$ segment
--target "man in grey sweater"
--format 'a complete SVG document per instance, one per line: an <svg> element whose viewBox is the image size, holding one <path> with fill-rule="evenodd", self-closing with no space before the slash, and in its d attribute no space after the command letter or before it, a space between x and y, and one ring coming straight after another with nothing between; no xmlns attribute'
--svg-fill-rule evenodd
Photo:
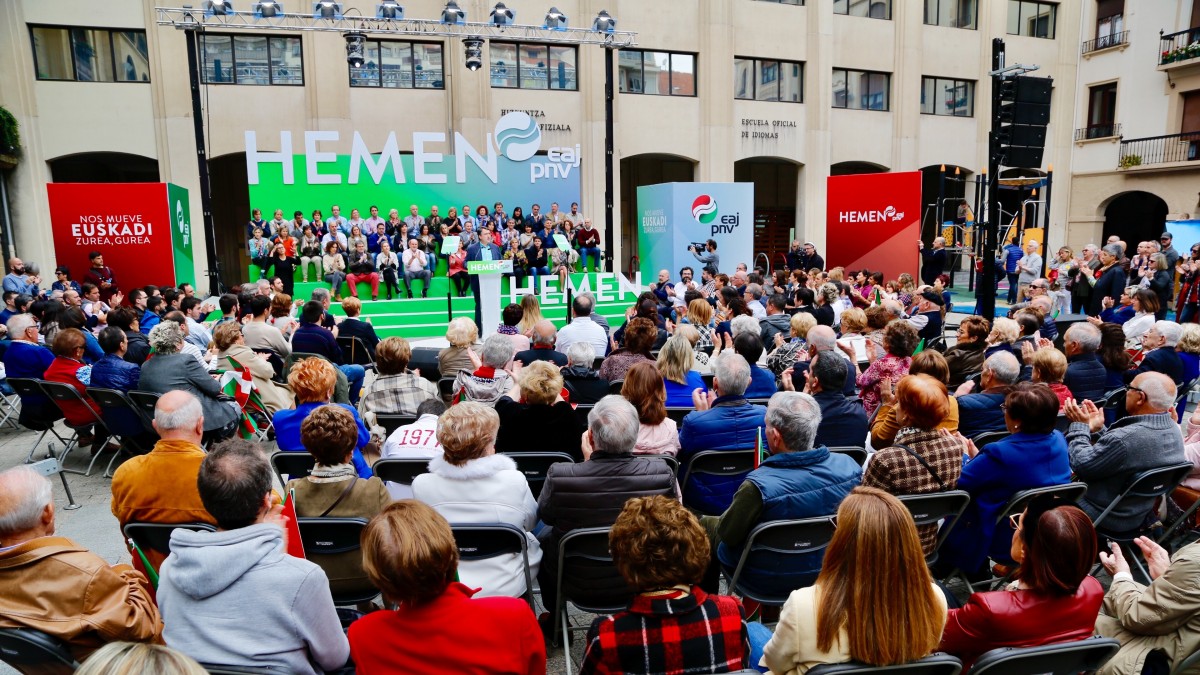
<svg viewBox="0 0 1200 675"><path fill-rule="evenodd" d="M1126 415L1104 430L1104 412L1088 399L1081 405L1070 398L1064 406L1064 412L1071 422L1067 435L1070 466L1080 481L1086 482L1089 489L1079 505L1093 520L1124 491L1132 477L1140 472L1186 461L1179 425L1170 417L1176 394L1175 384L1168 376L1155 372L1145 372L1135 377L1126 392ZM1153 506L1153 499L1127 499L1109 514L1100 525L1107 531L1128 531L1140 527ZM1090 434L1102 431L1101 435L1093 444Z"/></svg>
<svg viewBox="0 0 1200 675"><path fill-rule="evenodd" d="M170 555L162 565L157 599L166 627L163 635L167 644L203 663L273 669L296 674L313 674L343 667L349 656L349 646L338 617L325 573L316 564L287 554L280 510L273 502L271 469L257 445L237 438L219 445L205 457L197 479L201 501L217 522L218 532L173 531Z"/></svg>

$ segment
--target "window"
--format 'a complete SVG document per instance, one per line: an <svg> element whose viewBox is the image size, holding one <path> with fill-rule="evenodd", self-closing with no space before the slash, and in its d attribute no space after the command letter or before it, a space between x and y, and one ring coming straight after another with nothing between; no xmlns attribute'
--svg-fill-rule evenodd
<svg viewBox="0 0 1200 675"><path fill-rule="evenodd" d="M760 59L745 57L735 57L734 63L735 91L735 98L745 100L803 102L803 64L797 62Z"/></svg>
<svg viewBox="0 0 1200 675"><path fill-rule="evenodd" d="M973 101L975 89L975 81L932 77L922 77L921 110L922 114L969 117L973 117Z"/></svg>
<svg viewBox="0 0 1200 675"><path fill-rule="evenodd" d="M208 84L281 85L303 85L302 56L301 41L299 37L271 37L259 35L215 35L207 34L201 36L201 52L203 81Z"/></svg>
<svg viewBox="0 0 1200 675"><path fill-rule="evenodd" d="M145 30L118 30L87 28L30 26L31 40L33 45L36 77L40 80L56 80L98 82L149 82L148 50Z"/></svg>
<svg viewBox="0 0 1200 675"><path fill-rule="evenodd" d="M892 74L834 68L832 72L833 88L833 108L839 108L886 111L890 109L890 78Z"/></svg>
<svg viewBox="0 0 1200 675"><path fill-rule="evenodd" d="M833 10L835 14L890 20L892 0L833 0Z"/></svg>
<svg viewBox="0 0 1200 675"><path fill-rule="evenodd" d="M1122 43L1118 35L1124 31L1123 18L1124 0L1099 0L1097 4L1097 28L1096 33L1097 49Z"/></svg>
<svg viewBox="0 0 1200 675"><path fill-rule="evenodd" d="M497 88L513 88L547 90L578 90L577 69L577 47L556 45L491 42L489 46L490 56L491 86Z"/></svg>
<svg viewBox="0 0 1200 675"><path fill-rule="evenodd" d="M760 0L767 2L773 2L777 4L783 4L799 6L804 6L804 0Z"/></svg>
<svg viewBox="0 0 1200 675"><path fill-rule="evenodd" d="M925 0L925 13L924 24L975 30L977 27L976 20L977 0Z"/></svg>
<svg viewBox="0 0 1200 675"><path fill-rule="evenodd" d="M364 46L364 61L362 67L349 69L350 87L412 88L444 89L443 70L443 47L441 43L367 40Z"/></svg>
<svg viewBox="0 0 1200 675"><path fill-rule="evenodd" d="M618 60L619 92L626 93L683 96L696 96L696 80L695 75L696 55L687 53L633 50L620 50Z"/></svg>
<svg viewBox="0 0 1200 675"><path fill-rule="evenodd" d="M1057 10L1057 4L1053 3L1024 0L1009 0L1007 27L1007 34L1050 39L1054 39Z"/></svg>
<svg viewBox="0 0 1200 675"><path fill-rule="evenodd" d="M1117 83L1113 82L1100 85L1089 87L1088 120L1085 134L1085 138L1104 138L1116 135L1114 126L1117 94Z"/></svg>

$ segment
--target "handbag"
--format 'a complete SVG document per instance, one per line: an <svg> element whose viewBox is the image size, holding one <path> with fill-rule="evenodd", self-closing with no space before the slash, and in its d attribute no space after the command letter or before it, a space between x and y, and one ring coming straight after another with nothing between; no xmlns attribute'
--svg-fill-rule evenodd
<svg viewBox="0 0 1200 675"><path fill-rule="evenodd" d="M933 468L925 459L908 446L897 442L896 446L903 449L920 462L923 466L938 484L942 491L946 491L950 489Z"/></svg>

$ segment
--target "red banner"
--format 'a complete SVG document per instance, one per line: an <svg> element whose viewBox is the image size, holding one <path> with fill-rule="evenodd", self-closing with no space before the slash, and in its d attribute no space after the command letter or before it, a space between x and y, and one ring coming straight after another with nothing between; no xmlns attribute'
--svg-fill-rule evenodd
<svg viewBox="0 0 1200 675"><path fill-rule="evenodd" d="M96 250L103 255L104 264L112 269L117 287L126 295L131 288L150 285L176 285L172 243L172 222L168 204L167 183L119 183L97 184L73 183L48 183L47 187L57 265L68 265L73 279L81 282L90 265L89 253ZM45 265L41 278L53 280L53 265Z"/></svg>
<svg viewBox="0 0 1200 675"><path fill-rule="evenodd" d="M827 183L826 268L842 266L848 271L865 269L883 272L886 280L893 280L905 271L917 278L919 256L917 244L920 236L921 173L915 172L830 176Z"/></svg>

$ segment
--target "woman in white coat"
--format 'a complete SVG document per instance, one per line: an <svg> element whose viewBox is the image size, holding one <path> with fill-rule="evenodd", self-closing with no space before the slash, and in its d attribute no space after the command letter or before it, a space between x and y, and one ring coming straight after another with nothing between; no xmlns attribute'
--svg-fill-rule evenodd
<svg viewBox="0 0 1200 675"><path fill-rule="evenodd" d="M417 476L412 485L414 498L429 505L452 524L510 523L526 531L531 578L536 577L542 554L539 543L531 532L537 521L537 505L524 476L508 456L495 453L494 447L499 428L499 416L492 407L469 401L454 405L439 418L436 437L442 446L443 456L430 459L430 473ZM524 561L519 553L475 561L461 560L459 567L459 580L470 587L482 589L478 596L500 596L519 597L526 592Z"/></svg>

